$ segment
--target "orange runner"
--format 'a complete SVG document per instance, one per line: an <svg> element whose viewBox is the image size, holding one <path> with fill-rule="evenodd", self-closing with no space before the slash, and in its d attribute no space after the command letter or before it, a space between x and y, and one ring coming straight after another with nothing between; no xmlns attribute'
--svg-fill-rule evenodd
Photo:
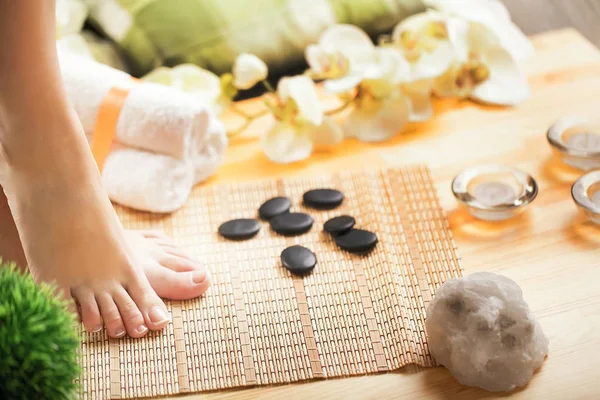
<svg viewBox="0 0 600 400"><path fill-rule="evenodd" d="M103 166L112 146L116 133L116 129L121 110L126 99L130 91L137 79L132 78L132 80L110 89L100 106L97 117L91 147L92 153L95 159L100 172L102 172Z"/></svg>

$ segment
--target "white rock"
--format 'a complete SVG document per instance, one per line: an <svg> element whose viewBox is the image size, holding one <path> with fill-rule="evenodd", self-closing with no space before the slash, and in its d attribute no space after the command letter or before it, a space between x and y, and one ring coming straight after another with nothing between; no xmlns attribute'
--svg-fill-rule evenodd
<svg viewBox="0 0 600 400"><path fill-rule="evenodd" d="M434 299L428 308L426 326L431 353L438 363L444 365L461 384L478 387L494 392L509 391L526 384L531 378L533 373L542 363L548 352L548 340L523 298L521 289L515 282L503 276L491 273L475 273L459 279L450 279L439 288Z"/></svg>

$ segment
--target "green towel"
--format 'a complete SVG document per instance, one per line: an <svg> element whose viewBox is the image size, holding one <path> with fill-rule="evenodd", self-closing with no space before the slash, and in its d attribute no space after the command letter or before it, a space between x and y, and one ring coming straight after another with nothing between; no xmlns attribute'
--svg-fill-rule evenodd
<svg viewBox="0 0 600 400"><path fill-rule="evenodd" d="M274 75L302 64L305 45L315 42L325 28L336 23L347 23L357 25L371 35L376 35L390 30L400 20L425 8L421 0L86 0L90 8L90 17L96 26L119 45L127 58L133 75L140 76L160 65L172 66L183 63L193 63L219 74L230 71L236 56L242 52L253 53L265 61Z"/></svg>

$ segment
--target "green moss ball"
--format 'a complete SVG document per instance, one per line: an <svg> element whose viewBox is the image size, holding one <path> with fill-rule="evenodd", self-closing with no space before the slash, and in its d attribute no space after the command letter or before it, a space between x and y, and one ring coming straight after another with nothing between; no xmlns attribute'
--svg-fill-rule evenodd
<svg viewBox="0 0 600 400"><path fill-rule="evenodd" d="M65 302L58 297L52 287L45 285L38 286L29 275L19 273L13 264L2 264L0 259L0 393L2 398L13 399L58 399L73 398L77 391L76 380L80 372L78 361L79 336L75 329L74 316L67 311Z"/></svg>

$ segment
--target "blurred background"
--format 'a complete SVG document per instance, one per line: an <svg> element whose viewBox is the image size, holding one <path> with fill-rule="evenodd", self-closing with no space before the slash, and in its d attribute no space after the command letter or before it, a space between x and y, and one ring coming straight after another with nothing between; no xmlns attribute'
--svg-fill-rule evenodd
<svg viewBox="0 0 600 400"><path fill-rule="evenodd" d="M512 16L513 21L528 35L534 34L550 30L568 27L574 27L597 46L600 46L600 0L502 0L509 10Z"/></svg>

